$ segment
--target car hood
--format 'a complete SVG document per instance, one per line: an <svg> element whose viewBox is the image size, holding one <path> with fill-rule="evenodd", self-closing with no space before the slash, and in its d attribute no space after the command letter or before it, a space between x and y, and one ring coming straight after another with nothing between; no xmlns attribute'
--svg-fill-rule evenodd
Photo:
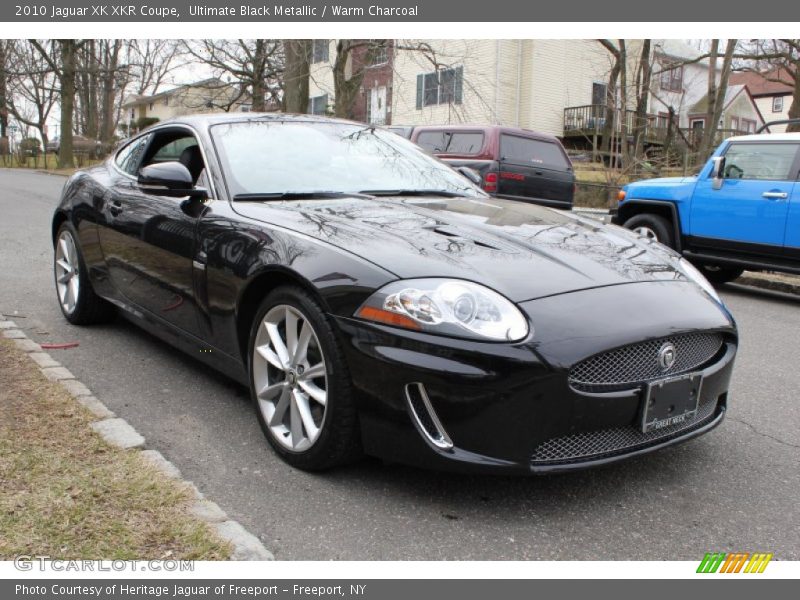
<svg viewBox="0 0 800 600"><path fill-rule="evenodd" d="M647 179L634 182L625 186L624 189L640 186L665 186L669 187L677 185L696 182L696 176L688 176L686 177L671 177Z"/></svg>
<svg viewBox="0 0 800 600"><path fill-rule="evenodd" d="M494 198L396 198L388 199L348 197L342 198L295 201L234 202L234 210L244 216L305 234L355 254L402 278L429 277L451 277L469 280L489 286L517 302L583 289L643 281L685 281L675 252L618 227L535 205Z"/></svg>

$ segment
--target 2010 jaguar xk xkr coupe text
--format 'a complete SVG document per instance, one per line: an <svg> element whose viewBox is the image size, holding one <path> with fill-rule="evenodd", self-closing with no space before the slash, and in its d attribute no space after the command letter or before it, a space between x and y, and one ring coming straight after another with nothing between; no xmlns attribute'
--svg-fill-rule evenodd
<svg viewBox="0 0 800 600"><path fill-rule="evenodd" d="M97 322L116 312L250 387L256 413L267 439L282 458L301 469L320 469L344 463L363 453L427 467L535 473L597 465L654 450L707 432L723 420L737 342L736 323L711 286L690 263L666 247L625 230L536 205L489 197L467 178L396 134L360 124L311 116L226 114L182 118L160 124L131 138L104 163L73 175L67 182L52 224L58 299L65 317L75 325Z"/></svg>

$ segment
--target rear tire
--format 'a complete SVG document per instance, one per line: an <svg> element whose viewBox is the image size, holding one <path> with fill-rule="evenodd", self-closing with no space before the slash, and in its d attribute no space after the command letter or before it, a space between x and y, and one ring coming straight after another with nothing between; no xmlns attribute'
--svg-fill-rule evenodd
<svg viewBox="0 0 800 600"><path fill-rule="evenodd" d="M675 244L672 226L668 220L661 216L650 213L644 213L633 216L624 223L624 227L629 229L645 237L659 242L674 249Z"/></svg>
<svg viewBox="0 0 800 600"><path fill-rule="evenodd" d="M329 319L315 299L297 286L284 286L271 292L258 309L251 331L249 343L249 365L251 396L261 428L273 448L284 461L297 468L310 471L319 471L351 462L361 456L359 428L350 375L338 340Z"/></svg>
<svg viewBox="0 0 800 600"><path fill-rule="evenodd" d="M727 283L736 279L743 273L744 269L739 267L722 266L709 264L701 264L697 267L710 282L716 284L722 284Z"/></svg>
<svg viewBox="0 0 800 600"><path fill-rule="evenodd" d="M75 325L87 325L107 322L113 318L115 310L113 305L96 294L92 288L87 269L79 243L79 238L75 229L71 223L65 221L57 231L54 253L54 272L57 297L62 313L69 322Z"/></svg>

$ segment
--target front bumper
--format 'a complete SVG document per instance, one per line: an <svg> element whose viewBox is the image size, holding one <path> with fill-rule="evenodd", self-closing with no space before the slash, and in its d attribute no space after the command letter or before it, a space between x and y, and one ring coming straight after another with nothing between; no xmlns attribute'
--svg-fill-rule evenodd
<svg viewBox="0 0 800 600"><path fill-rule="evenodd" d="M729 313L692 284L675 282L649 282L584 290L523 303L521 307L530 317L534 335L517 344L475 342L407 331L343 317L337 319L356 394L365 451L388 460L437 469L521 473L546 473L606 464L690 439L718 425L724 417L730 378L736 352L736 327ZM724 335L724 346L714 360L702 367L703 381L699 414L685 423L645 435L636 426L641 404L641 385L609 393L587 393L576 390L568 383L569 368L584 359L607 350L646 340L699 331L714 331ZM452 443L452 448L432 443L416 421L406 394L408 384L424 385L430 405Z"/></svg>

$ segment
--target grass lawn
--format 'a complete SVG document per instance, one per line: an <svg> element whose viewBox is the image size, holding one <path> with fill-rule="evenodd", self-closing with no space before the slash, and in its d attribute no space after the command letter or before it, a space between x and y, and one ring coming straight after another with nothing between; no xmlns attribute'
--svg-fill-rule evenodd
<svg viewBox="0 0 800 600"><path fill-rule="evenodd" d="M215 536L206 524L188 515L186 511L193 498L184 485L165 476L143 459L136 450L122 450L109 445L88 426L95 419L58 384L49 382L30 359L8 340L0 338L0 559L9 560L20 554L39 555L68 559L189 559L206 560L225 559L230 555L231 547Z"/></svg>
<svg viewBox="0 0 800 600"><path fill-rule="evenodd" d="M22 165L16 156L8 156L0 157L0 167L7 168L14 168L44 170L50 172L69 176L73 174L76 170L84 168L100 163L104 159L94 159L86 157L75 157L75 168L62 169L58 168L58 156L49 152L48 154L35 157L27 157Z"/></svg>

